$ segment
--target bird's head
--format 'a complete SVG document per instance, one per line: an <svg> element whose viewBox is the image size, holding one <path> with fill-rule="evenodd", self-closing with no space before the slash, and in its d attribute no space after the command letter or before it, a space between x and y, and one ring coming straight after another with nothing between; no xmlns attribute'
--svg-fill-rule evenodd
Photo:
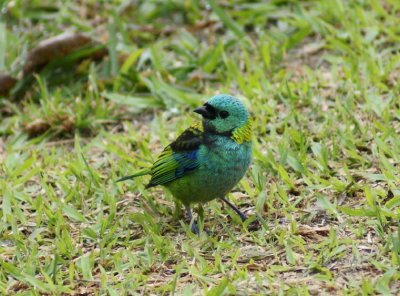
<svg viewBox="0 0 400 296"><path fill-rule="evenodd" d="M250 128L250 115L243 103L236 98L232 96L224 94L220 94L212 97L211 99L202 106L193 111L203 116L203 124L205 131L209 131L221 134L232 134L239 129Z"/></svg>

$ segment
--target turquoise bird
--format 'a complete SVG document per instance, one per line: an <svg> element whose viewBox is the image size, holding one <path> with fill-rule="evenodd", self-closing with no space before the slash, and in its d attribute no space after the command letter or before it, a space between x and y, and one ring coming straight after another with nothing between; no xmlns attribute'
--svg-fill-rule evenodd
<svg viewBox="0 0 400 296"><path fill-rule="evenodd" d="M243 103L233 96L221 94L212 97L208 102L193 111L202 116L202 121L186 129L176 140L166 147L155 162L152 167L143 169L135 174L119 179L118 182L144 175L150 175L151 179L146 188L162 185L168 189L174 197L182 202L186 209L191 224L191 228L194 233L198 233L197 223L193 219L191 208L192 203L204 203L219 198L235 211L243 221L248 218L225 197L240 180L244 175L251 162L252 154L252 128L250 115Z"/></svg>

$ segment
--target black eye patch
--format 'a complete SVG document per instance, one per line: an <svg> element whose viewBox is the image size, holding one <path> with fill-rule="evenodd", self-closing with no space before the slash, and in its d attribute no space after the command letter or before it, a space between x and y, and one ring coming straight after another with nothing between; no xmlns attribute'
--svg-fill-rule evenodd
<svg viewBox="0 0 400 296"><path fill-rule="evenodd" d="M230 115L228 111L221 111L219 114L219 116L223 119L224 119L228 117Z"/></svg>
<svg viewBox="0 0 400 296"><path fill-rule="evenodd" d="M211 119L215 119L217 116L217 111L214 107L207 103L204 104L204 105L206 108L207 113L208 113L206 117L206 118Z"/></svg>

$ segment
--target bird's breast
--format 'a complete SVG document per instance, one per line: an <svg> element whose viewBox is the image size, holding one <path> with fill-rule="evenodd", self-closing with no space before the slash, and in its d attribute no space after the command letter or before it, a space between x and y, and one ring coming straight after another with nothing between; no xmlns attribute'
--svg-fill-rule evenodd
<svg viewBox="0 0 400 296"><path fill-rule="evenodd" d="M200 166L190 174L182 178L180 178L168 184L167 186L175 197L182 201L185 205L196 202L206 202L216 198L220 198L227 194L240 180L244 175L251 162L251 142L246 142L242 144L238 144L229 138L220 136L214 138L206 145L201 145L196 155Z"/></svg>
<svg viewBox="0 0 400 296"><path fill-rule="evenodd" d="M232 183L227 181L237 182L241 179L249 166L251 161L251 142L247 142L242 144L238 144L234 141L226 137L220 137L213 140L211 145L205 145L201 155L204 159L201 161L203 170L207 171L220 181L224 181L230 183Z"/></svg>

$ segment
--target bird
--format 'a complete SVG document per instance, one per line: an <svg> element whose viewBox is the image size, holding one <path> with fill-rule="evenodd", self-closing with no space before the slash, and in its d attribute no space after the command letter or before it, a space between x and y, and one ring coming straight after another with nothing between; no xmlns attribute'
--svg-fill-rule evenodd
<svg viewBox="0 0 400 296"><path fill-rule="evenodd" d="M191 206L197 203L203 204L214 199L220 199L236 212L243 222L247 219L246 215L225 197L243 177L251 164L252 154L252 122L250 114L244 104L236 97L226 94L219 94L212 97L203 105L192 111L202 116L202 120L197 122L188 128L163 150L152 166L138 171L134 174L119 179L118 182L149 174L151 178L145 189L161 185L169 190L175 198L179 200L185 207L192 232L198 235L199 231L197 223L193 218Z"/></svg>

